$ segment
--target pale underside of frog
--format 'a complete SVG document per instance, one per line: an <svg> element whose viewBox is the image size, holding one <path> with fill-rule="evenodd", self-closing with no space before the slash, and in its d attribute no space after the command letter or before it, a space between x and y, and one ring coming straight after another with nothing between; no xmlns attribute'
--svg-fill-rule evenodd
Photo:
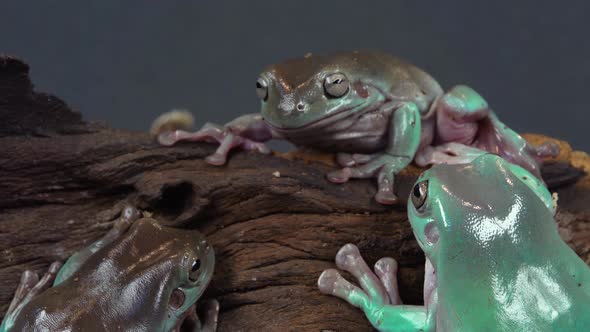
<svg viewBox="0 0 590 332"><path fill-rule="evenodd" d="M337 161L343 168L328 174L328 180L341 184L352 178L377 178L378 186L376 200L384 204L394 204L397 199L394 190L394 176L414 160L417 165L469 162L485 149L527 169L540 178L539 161L544 157L557 155L559 148L554 144L545 144L538 147L531 146L519 135L500 122L481 96L468 86L457 86L445 93L432 77L417 67L387 54L370 51L356 51L324 56L309 55L270 66L262 72L256 84L258 96L261 100L261 113L242 116L222 126L209 123L194 134L183 130L165 115L154 122L159 143L169 146L179 141L194 141L217 142L221 145L206 161L214 165L225 164L229 151L235 147L267 153L271 152L264 143L271 139L284 139L298 146L337 153Z"/></svg>
<svg viewBox="0 0 590 332"><path fill-rule="evenodd" d="M398 266L394 258L384 258L376 262L372 272L354 245L348 243L336 255L337 268L347 271L359 281L360 288L347 281L334 269L325 270L318 280L318 286L323 293L339 297L362 310L373 326L381 332L405 331L590 331L590 269L560 237L554 220L555 206L543 183L521 167L510 163L496 155L489 154L478 157L471 164L455 165L435 165L418 179L408 201L408 215L415 236L426 257L424 292L424 305L403 305L400 299L396 274Z"/></svg>
<svg viewBox="0 0 590 332"><path fill-rule="evenodd" d="M178 331L212 332L216 330L219 305L216 300L207 301L204 306L205 317L201 322L196 312L196 302L205 290L212 276L214 267L214 251L197 230L181 230L163 226L149 218L140 218L139 211L127 205L122 211L112 230L101 239L75 254L63 265L58 262L53 263L46 274L40 279L31 271L25 271L0 328L0 332L13 331Z"/></svg>

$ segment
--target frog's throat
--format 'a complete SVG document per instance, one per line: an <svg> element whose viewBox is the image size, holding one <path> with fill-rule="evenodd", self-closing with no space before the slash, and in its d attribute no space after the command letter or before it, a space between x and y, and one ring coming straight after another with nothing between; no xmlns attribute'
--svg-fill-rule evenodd
<svg viewBox="0 0 590 332"><path fill-rule="evenodd" d="M425 276L423 294L423 298L425 307L427 311L432 303L432 299L433 295L437 288L437 273L436 269L432 264L428 256L426 256L425 267Z"/></svg>

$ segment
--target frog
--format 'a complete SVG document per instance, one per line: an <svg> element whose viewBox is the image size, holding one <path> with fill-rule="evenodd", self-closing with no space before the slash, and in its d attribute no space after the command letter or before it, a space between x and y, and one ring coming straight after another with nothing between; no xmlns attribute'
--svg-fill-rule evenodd
<svg viewBox="0 0 590 332"><path fill-rule="evenodd" d="M261 104L261 112L243 115L222 126L209 122L196 132L187 132L187 126L195 121L192 115L180 112L167 112L153 121L152 132L160 144L169 146L181 141L199 141L219 143L218 149L204 160L211 165L225 165L230 150L237 148L265 153L271 152L265 142L274 139L285 140L301 148L336 153L336 161L341 168L327 173L327 180L336 183L343 183L355 178L376 178L378 184L375 199L381 204L395 204L399 201L394 186L395 176L413 161L420 167L443 163L466 163L486 152L494 152L527 169L541 179L540 163L543 158L557 156L560 146L549 141L534 147L499 120L484 98L473 89L465 85L458 85L445 92L432 76L409 62L377 50L363 50L317 55L310 54L271 65L264 69L256 82L256 92Z"/></svg>
<svg viewBox="0 0 590 332"><path fill-rule="evenodd" d="M204 306L205 317L201 324L196 312L196 302L201 296L212 278L214 267L214 251L202 234L195 230L180 229L164 226L154 219L146 216L133 206L125 206L111 229L105 236L71 256L65 263L54 262L40 279L36 273L28 270L22 274L20 283L0 328L0 332L15 331L176 331L185 330L211 332L216 331L219 303L215 300L207 301Z"/></svg>
<svg viewBox="0 0 590 332"><path fill-rule="evenodd" d="M379 259L371 270L354 244L345 244L336 255L337 268L348 272L359 281L360 288L342 277L338 269L326 269L317 280L320 292L341 298L356 307L361 308L372 325L379 331L589 331L590 317L586 312L590 306L590 268L561 238L554 218L556 209L552 196L542 182L522 167L509 162L495 154L486 154L476 158L470 163L436 165L423 173L416 181L407 204L408 217L415 237L426 258L423 294L424 305L408 305L401 302L396 274L399 268L397 261L390 257Z"/></svg>

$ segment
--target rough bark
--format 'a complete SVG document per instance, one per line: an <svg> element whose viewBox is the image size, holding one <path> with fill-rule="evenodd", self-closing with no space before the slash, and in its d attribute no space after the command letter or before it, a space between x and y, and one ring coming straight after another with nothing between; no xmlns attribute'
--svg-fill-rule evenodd
<svg viewBox="0 0 590 332"><path fill-rule="evenodd" d="M315 283L321 271L334 266L333 259L338 249L345 243L356 243L369 264L384 256L396 257L401 265L399 277L402 297L407 303L420 303L424 256L415 241L406 216L404 205L392 207L382 206L373 201L374 182L361 180L338 185L327 182L323 174L333 166L312 155L291 154L267 156L242 152L234 153L225 167L208 166L202 159L215 148L207 144L183 144L169 148L157 146L147 133L114 130L103 125L86 123L61 100L51 95L35 92L29 79L27 65L14 58L0 57L0 278L0 314L4 315L22 271L29 268L42 273L52 261L65 259L75 251L102 236L109 228L120 207L127 201L148 211L164 223L177 227L197 228L206 234L216 251L217 264L214 279L205 296L219 298L221 306L219 331L371 331L362 313L339 299L320 294ZM558 220L562 236L586 262L590 261L590 179L582 170L590 170L590 159L587 154L574 151L564 142L560 142L563 151L557 160L549 161L544 168L545 181L560 194ZM398 189L404 198L420 169L411 168L398 177ZM530 135L530 140L542 140L540 136Z"/></svg>

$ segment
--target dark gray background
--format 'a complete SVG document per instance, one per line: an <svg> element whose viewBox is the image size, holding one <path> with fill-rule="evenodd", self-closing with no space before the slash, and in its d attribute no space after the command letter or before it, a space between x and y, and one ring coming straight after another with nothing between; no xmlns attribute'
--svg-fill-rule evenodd
<svg viewBox="0 0 590 332"><path fill-rule="evenodd" d="M55 93L90 120L104 120L116 127L145 130L157 115L172 108L183 107L193 111L199 125L206 121L224 122L244 113L257 112L259 107L254 88L258 72L267 64L311 52L315 53L360 48L377 48L405 58L428 71L446 88L462 83L472 86L485 97L504 122L518 131L543 133L568 140L577 148L590 151L588 136L590 57L588 1L319 1L118 1L3 1L0 7L0 51L22 57L32 66L32 75L38 89Z"/></svg>

